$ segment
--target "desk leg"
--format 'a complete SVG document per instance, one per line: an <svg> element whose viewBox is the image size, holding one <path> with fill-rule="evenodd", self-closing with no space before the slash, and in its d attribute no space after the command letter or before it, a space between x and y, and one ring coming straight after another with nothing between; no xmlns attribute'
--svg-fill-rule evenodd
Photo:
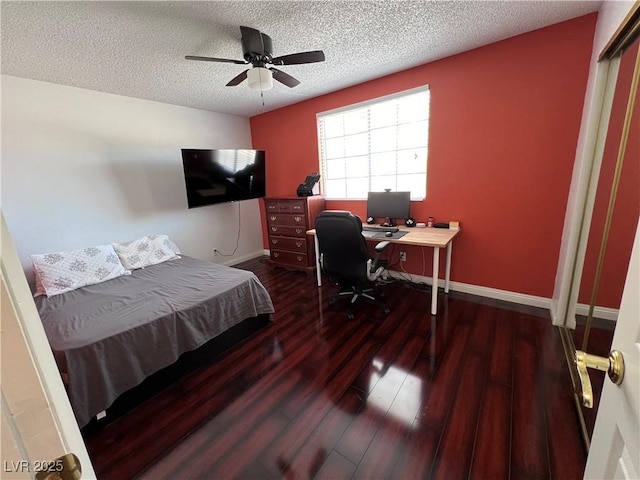
<svg viewBox="0 0 640 480"><path fill-rule="evenodd" d="M317 235L314 235L315 254L316 266L317 284L319 288L322 285L321 276L320 260L319 245L318 239Z"/></svg>
<svg viewBox="0 0 640 480"><path fill-rule="evenodd" d="M445 286L444 291L445 293L449 293L450 275L451 261L452 249L452 241L448 243L447 250L446 267L445 274Z"/></svg>
<svg viewBox="0 0 640 480"><path fill-rule="evenodd" d="M431 314L434 315L437 313L437 300L438 288L439 266L439 247L434 247L433 260L433 278L432 291Z"/></svg>

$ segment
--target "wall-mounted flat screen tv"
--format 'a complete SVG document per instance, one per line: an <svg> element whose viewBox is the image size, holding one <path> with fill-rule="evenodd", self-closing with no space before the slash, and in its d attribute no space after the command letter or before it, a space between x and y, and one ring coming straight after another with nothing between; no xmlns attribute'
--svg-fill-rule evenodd
<svg viewBox="0 0 640 480"><path fill-rule="evenodd" d="M183 166L188 204L189 209L214 204L260 198L266 196L265 171L265 150L237 149L182 149Z"/></svg>

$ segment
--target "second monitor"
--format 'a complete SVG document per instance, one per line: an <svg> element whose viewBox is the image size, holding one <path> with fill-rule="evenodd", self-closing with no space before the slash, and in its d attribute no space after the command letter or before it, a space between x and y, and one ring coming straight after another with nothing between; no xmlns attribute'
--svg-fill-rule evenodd
<svg viewBox="0 0 640 480"><path fill-rule="evenodd" d="M410 208L410 192L368 192L367 205L367 216L375 219L384 217L386 226L394 226L397 219L405 219L409 218Z"/></svg>

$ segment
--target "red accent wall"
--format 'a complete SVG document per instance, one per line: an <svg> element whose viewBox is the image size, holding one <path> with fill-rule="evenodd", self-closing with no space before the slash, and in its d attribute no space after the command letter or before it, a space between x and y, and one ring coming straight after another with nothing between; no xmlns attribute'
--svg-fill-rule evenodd
<svg viewBox="0 0 640 480"><path fill-rule="evenodd" d="M575 155L597 14L592 14L538 30L250 118L253 146L267 150L267 182L269 195L291 195L307 174L319 170L316 122L317 113L427 84L431 92L427 195L423 202L412 202L411 215L420 222L432 215L436 222L459 220L462 230L454 243L451 279L459 282L550 298L552 295L568 194ZM432 253L418 248L407 248L406 271L430 277ZM327 201L327 209L347 209L362 216L366 213L366 201Z"/></svg>
<svg viewBox="0 0 640 480"><path fill-rule="evenodd" d="M604 260L602 273L596 298L596 305L618 309L620 304L640 212L640 92L636 92L636 97L616 199ZM585 304L590 304L600 250L616 164L636 57L640 43L636 41L633 47L623 53L618 76L598 185L578 301Z"/></svg>

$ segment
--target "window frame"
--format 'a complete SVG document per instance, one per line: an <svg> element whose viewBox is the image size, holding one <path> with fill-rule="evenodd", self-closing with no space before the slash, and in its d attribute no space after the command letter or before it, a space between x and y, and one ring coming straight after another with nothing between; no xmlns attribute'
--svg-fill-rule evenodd
<svg viewBox="0 0 640 480"><path fill-rule="evenodd" d="M425 199L427 194L428 163L429 143L429 130L431 98L430 84L420 85L420 86L356 103L317 113L316 116L319 169L321 176L321 183L322 191L326 196L326 188L325 183L327 179L326 171L327 167L327 159L323 157L323 148L325 148L327 139L322 134L321 122L323 118L338 114L356 111L374 105L380 104L388 101L426 92L428 94L427 101L427 113L425 119L417 121L427 121L426 140L424 147L415 147L425 149L425 158L424 173L420 172L409 173L408 175L419 175L424 177L424 197L421 193L415 197L412 193L411 201L421 201ZM349 197L346 195L342 197L332 197L327 199L338 201L353 201L366 200L366 196L362 197ZM371 140L369 137L368 142L369 151L367 154L369 165L371 165ZM370 190L372 176L370 170L366 176ZM373 130L370 125L366 131L367 135ZM399 175L397 171L393 174L397 180ZM394 126L403 125L395 122ZM396 149L396 154L402 150ZM345 180L349 178L349 176L345 176ZM380 176L375 174L373 177Z"/></svg>

